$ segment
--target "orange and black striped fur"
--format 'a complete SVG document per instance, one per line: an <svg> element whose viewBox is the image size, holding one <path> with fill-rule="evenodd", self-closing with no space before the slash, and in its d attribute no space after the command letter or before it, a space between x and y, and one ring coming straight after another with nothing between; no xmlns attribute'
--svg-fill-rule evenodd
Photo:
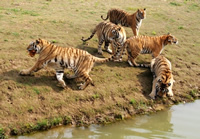
<svg viewBox="0 0 200 139"><path fill-rule="evenodd" d="M152 54L153 59L154 58L158 56L163 50L166 45L171 44L178 44L178 39L177 41L176 37L175 37L168 33L167 35L157 36L158 37L142 36L134 36L130 38L127 39L124 45L123 49L127 48L126 49L128 54L128 62L130 66L141 67L149 67L149 65L143 64L137 64L135 61L136 57L140 54ZM121 51L123 51L122 49Z"/></svg>
<svg viewBox="0 0 200 139"><path fill-rule="evenodd" d="M83 42L90 40L95 34L96 32L98 39L99 43L98 44L98 53L101 54L103 53L101 47L104 42L105 42L105 44L104 48L105 48L107 52L114 54L115 54L117 47L123 46L123 45L126 40L126 33L123 27L116 25L110 22L108 22L104 21L106 22L102 22L97 25L89 38L85 39L82 36L82 41L85 41ZM109 45L111 42L112 50L109 49Z"/></svg>
<svg viewBox="0 0 200 139"><path fill-rule="evenodd" d="M131 14L128 13L120 9L110 9L107 13L107 17L104 19L102 15L101 17L104 21L105 20L109 19L110 21L111 22L115 24L121 24L123 26L127 27L131 27L134 35L137 36L138 36L140 27L142 23L142 20L146 18L146 10L145 8L143 9L138 9L135 13Z"/></svg>
<svg viewBox="0 0 200 139"><path fill-rule="evenodd" d="M154 80L153 78L152 92L148 95L153 99L155 99L155 96L159 95L160 96L166 95L170 97L174 96L173 95L172 88L174 81L172 73L171 64L169 60L163 56L159 55L159 56L153 59L152 58L151 65L151 71L153 74Z"/></svg>
<svg viewBox="0 0 200 139"><path fill-rule="evenodd" d="M81 89L85 89L89 84L94 85L92 80L89 74L95 62L96 63L101 63L106 62L111 60L111 58L100 58L93 56L86 51L74 48L68 47L70 48L65 48L57 46L48 42L48 41L41 39L36 40L36 41L31 43L27 48L31 56L34 56L36 53L40 55L37 61L34 66L29 69L20 71L20 75L29 75L33 73L34 72L36 72L46 66L53 67L56 71L56 77L59 82L62 86L63 88L67 88L65 83L63 79L64 71L65 68L72 69L70 70L74 71L74 75L68 76L68 78L82 78L85 82L78 88Z"/></svg>

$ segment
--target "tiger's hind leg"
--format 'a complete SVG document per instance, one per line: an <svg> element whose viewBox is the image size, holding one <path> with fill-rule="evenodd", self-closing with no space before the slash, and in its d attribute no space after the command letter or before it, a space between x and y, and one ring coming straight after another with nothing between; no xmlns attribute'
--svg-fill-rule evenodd
<svg viewBox="0 0 200 139"><path fill-rule="evenodd" d="M135 59L131 58L133 57L128 56L128 62L130 66L134 66L137 67L140 65L135 62Z"/></svg>
<svg viewBox="0 0 200 139"><path fill-rule="evenodd" d="M67 87L64 80L63 79L64 71L62 70L57 70L56 73L56 77L58 81L63 88L67 88Z"/></svg>
<svg viewBox="0 0 200 139"><path fill-rule="evenodd" d="M107 52L111 54L112 54L113 51L110 49L109 48L109 42L105 42L105 43L104 47Z"/></svg>
<svg viewBox="0 0 200 139"><path fill-rule="evenodd" d="M135 62L135 58L140 54L136 54L134 55L128 54L128 62L130 66L133 66L138 67L140 65Z"/></svg>
<svg viewBox="0 0 200 139"><path fill-rule="evenodd" d="M68 75L64 76L68 79L73 79L77 77L75 74L73 75L66 74Z"/></svg>
<svg viewBox="0 0 200 139"><path fill-rule="evenodd" d="M99 39L98 48L98 54L102 55L103 53L102 48L101 47L104 41L105 40L101 38Z"/></svg>
<svg viewBox="0 0 200 139"><path fill-rule="evenodd" d="M79 86L80 91L81 90L85 89L90 83L93 87L94 85L94 84L92 80L87 73L83 73L80 77L82 77L85 82L82 84L80 85L82 86Z"/></svg>

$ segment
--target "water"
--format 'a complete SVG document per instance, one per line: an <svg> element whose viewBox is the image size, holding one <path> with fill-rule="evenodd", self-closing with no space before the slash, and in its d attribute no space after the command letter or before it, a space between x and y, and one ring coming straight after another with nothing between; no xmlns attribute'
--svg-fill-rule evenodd
<svg viewBox="0 0 200 139"><path fill-rule="evenodd" d="M62 127L53 129L49 131L44 132L40 132L32 135L26 136L20 136L16 139L68 139L72 138L79 139L85 139L83 138L90 139L200 139L200 100L198 100L193 103L182 104L174 106L168 110L147 116L148 115L142 116L138 116L133 119L123 121L108 125L104 126L96 125L92 125L87 128L83 127L75 128L77 127Z"/></svg>

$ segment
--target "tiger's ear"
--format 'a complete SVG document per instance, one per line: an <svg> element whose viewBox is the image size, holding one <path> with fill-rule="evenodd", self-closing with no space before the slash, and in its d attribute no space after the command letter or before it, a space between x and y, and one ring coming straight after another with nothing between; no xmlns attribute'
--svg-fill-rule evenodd
<svg viewBox="0 0 200 139"><path fill-rule="evenodd" d="M112 34L115 34L115 30L112 30Z"/></svg>
<svg viewBox="0 0 200 139"><path fill-rule="evenodd" d="M144 8L144 12L146 9L147 8Z"/></svg>
<svg viewBox="0 0 200 139"><path fill-rule="evenodd" d="M169 31L167 34L167 35L171 35Z"/></svg>
<svg viewBox="0 0 200 139"><path fill-rule="evenodd" d="M36 41L37 45L38 44L42 41L41 40L39 37Z"/></svg>
<svg viewBox="0 0 200 139"><path fill-rule="evenodd" d="M162 82L162 80L160 79L158 79L157 82Z"/></svg>

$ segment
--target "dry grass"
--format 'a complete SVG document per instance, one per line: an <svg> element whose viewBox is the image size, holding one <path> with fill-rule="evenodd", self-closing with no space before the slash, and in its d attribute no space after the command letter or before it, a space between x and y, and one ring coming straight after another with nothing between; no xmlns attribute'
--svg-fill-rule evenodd
<svg viewBox="0 0 200 139"><path fill-rule="evenodd" d="M102 1L82 0L73 1L51 0L42 1L40 0L20 0L14 1L0 0L0 88L0 120L0 137L2 133L2 127L5 131L7 135L12 130L12 134L21 134L26 129L20 128L27 124L36 124L41 127L35 127L30 131L43 129L43 125L47 124L46 121L40 122L45 119L53 119L57 123L62 123L60 119L54 119L56 117L64 117L68 116L78 124L85 124L110 121L108 119L113 117L117 119L122 115L121 119L137 113L141 113L145 111L150 111L149 107L156 109L153 103L170 104L185 101L191 101L199 93L200 75L199 67L200 65L200 55L199 57L200 42L199 38L200 34L199 24L200 20L200 6L197 0L189 1L157 1L132 1L114 0L109 1L101 0ZM140 31L140 35L145 35L152 36L165 34L169 32L174 35L179 39L179 44L166 47L163 53L172 62L173 70L176 82L173 89L175 94L174 100L159 99L153 102L147 97L151 90L152 76L149 69L144 69L129 67L126 61L126 56L122 63L115 63L111 62L100 65L96 65L90 73L95 83L95 87L89 86L83 91L78 91L74 80L66 80L71 90L64 90L57 86L57 82L51 69L42 70L30 77L24 77L18 76L19 71L25 68L32 66L38 57L30 58L26 52L27 45L32 41L40 37L53 42L58 45L68 47L74 47L86 50L96 56L97 48L97 40L96 36L86 44L82 44L81 39L82 36L88 37L95 25L102 21L100 16L105 15L110 8L118 8L123 9L131 13L135 12L139 8L147 7L147 17L143 22ZM149 62L152 58L148 55L140 55L137 60L138 62ZM132 36L132 32L130 28L125 28L128 37ZM105 51L104 57L110 57Z"/></svg>

